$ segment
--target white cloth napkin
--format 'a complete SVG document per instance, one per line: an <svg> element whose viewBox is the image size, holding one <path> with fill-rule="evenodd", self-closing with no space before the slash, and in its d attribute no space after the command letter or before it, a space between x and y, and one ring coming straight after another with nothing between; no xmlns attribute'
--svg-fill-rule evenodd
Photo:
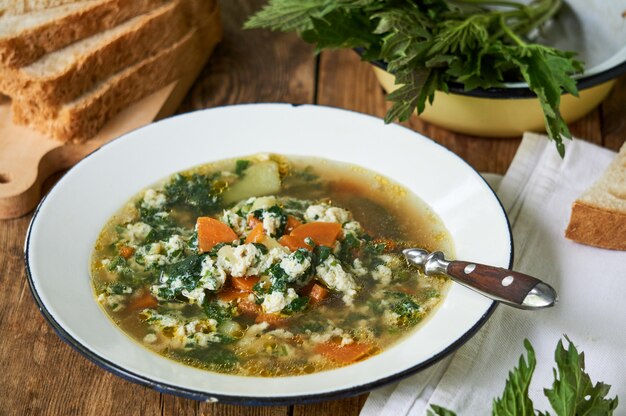
<svg viewBox="0 0 626 416"><path fill-rule="evenodd" d="M557 290L560 300L554 308L538 311L524 311L500 305L484 327L451 357L410 378L371 393L360 416L422 416L431 404L437 404L455 411L460 415L491 415L492 399L502 394L508 371L516 365L519 357L524 352L523 339L528 338L536 350L537 364L529 395L537 408L544 411L552 409L543 393L543 387L551 387L554 349L559 339L566 333L581 352L585 352L586 368L593 382L602 381L613 386L608 397L620 396L620 404L616 414L626 414L626 252L604 250L577 244L564 238L564 231L569 220L572 202L599 177L616 154L584 141L575 140L567 146L565 159L561 159L550 142L543 135L526 134L511 166L496 191L509 215L514 237L515 251L515 270L542 278Z"/></svg>

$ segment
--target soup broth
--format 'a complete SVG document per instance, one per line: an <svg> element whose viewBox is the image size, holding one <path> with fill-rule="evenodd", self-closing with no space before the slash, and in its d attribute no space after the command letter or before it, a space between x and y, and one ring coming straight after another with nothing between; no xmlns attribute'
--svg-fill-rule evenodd
<svg viewBox="0 0 626 416"><path fill-rule="evenodd" d="M416 328L437 308L449 284L444 276L427 277L402 259L401 249L416 246L453 255L453 244L441 221L421 200L390 180L360 167L320 159L266 155L258 155L204 165L175 175L136 195L102 229L92 256L91 271L96 298L113 321L140 344L160 354L192 366L224 373L251 376L286 376L312 373L358 362L384 350Z"/></svg>

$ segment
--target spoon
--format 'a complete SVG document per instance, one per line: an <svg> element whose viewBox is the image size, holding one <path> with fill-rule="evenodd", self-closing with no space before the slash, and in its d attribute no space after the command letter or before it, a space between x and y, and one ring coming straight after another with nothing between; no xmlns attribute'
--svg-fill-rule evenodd
<svg viewBox="0 0 626 416"><path fill-rule="evenodd" d="M517 308L532 310L555 306L558 299L556 291L549 285L534 277L502 268L470 262L446 260L443 253L439 251L431 253L425 250L417 248L403 249L404 256L410 263L423 269L426 275L445 274L457 282L487 297L497 301Z"/></svg>

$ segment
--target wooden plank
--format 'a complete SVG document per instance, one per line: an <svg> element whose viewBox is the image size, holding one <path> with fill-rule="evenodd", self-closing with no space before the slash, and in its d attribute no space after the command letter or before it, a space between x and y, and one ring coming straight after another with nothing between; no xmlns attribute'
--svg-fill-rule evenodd
<svg viewBox="0 0 626 416"><path fill-rule="evenodd" d="M387 107L382 88L376 79L369 63L360 61L360 57L354 52L350 50L338 50L334 51L323 52L320 57L318 91L316 99L316 104L342 108L380 117L384 117Z"/></svg>
<svg viewBox="0 0 626 416"><path fill-rule="evenodd" d="M601 107L601 122L603 141L603 145L613 150L617 151L622 146L626 139L626 76L622 76L617 82L615 87L607 99L603 103Z"/></svg>
<svg viewBox="0 0 626 416"><path fill-rule="evenodd" d="M307 405L296 405L293 409L293 416L329 415L343 416L358 415L364 404L367 398L367 394L345 399L330 401Z"/></svg>
<svg viewBox="0 0 626 416"><path fill-rule="evenodd" d="M281 406L249 407L228 405L212 404L201 404L198 415L207 416L212 416L216 415L225 416L239 416L243 415L250 416L282 416L289 413L288 408ZM171 413L173 415L184 414L182 413Z"/></svg>
<svg viewBox="0 0 626 416"><path fill-rule="evenodd" d="M264 4L264 0L221 0L224 31L224 38L215 50L212 57L190 93L179 109L179 113L217 106L246 103L266 102L313 103L315 83L315 60L312 47L302 41L294 34L273 33L267 30L242 30L245 20Z"/></svg>
<svg viewBox="0 0 626 416"><path fill-rule="evenodd" d="M569 127L573 137L583 139L597 144L602 145L601 117L599 109L596 109L584 117L573 123Z"/></svg>

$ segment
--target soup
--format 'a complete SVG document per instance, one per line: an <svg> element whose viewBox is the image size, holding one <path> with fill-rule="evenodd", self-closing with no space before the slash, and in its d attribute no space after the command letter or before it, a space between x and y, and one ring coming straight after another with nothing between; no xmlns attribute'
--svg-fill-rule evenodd
<svg viewBox="0 0 626 416"><path fill-rule="evenodd" d="M96 298L111 319L127 334L151 350L188 365L223 373L251 376L286 376L312 373L359 362L391 346L431 315L445 294L449 282L442 276L426 276L403 259L401 249L414 246L453 254L453 244L441 221L425 204L396 183L362 168L321 159L260 155L218 162L179 173L137 195L110 219L101 232L92 255L91 272Z"/></svg>

